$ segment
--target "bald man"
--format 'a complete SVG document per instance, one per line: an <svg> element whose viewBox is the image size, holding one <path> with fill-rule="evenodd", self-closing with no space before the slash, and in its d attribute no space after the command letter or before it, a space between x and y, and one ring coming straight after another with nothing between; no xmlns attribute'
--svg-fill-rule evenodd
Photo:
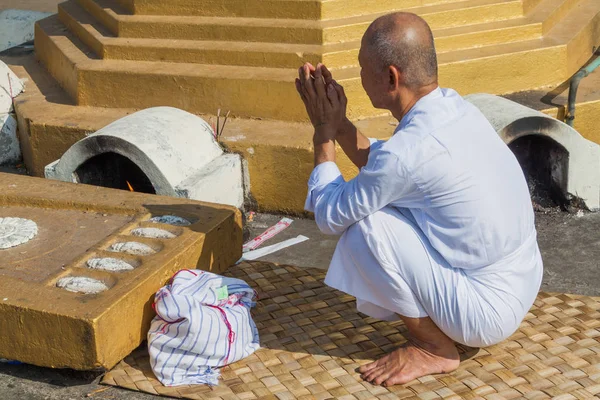
<svg viewBox="0 0 600 400"><path fill-rule="evenodd" d="M388 110L400 122L388 141L369 140L346 117L347 100L343 90L324 65L300 67L296 86L315 129L314 138L315 168L310 178L306 209L313 212L319 228L325 233L341 235L326 278L326 284L356 297L359 311L380 319L402 319L411 335L404 346L360 369L363 379L373 383L387 385L402 384L428 374L450 372L459 366L459 357L455 342L475 347L487 346L500 342L514 332L533 303L541 283L543 268L537 242L533 211L525 178L516 159L479 110L452 90L438 88L436 55L431 31L425 21L413 14L397 13L379 18L369 27L362 40L359 56L362 84L374 107ZM335 142L361 170L353 180L345 181L335 163Z"/></svg>

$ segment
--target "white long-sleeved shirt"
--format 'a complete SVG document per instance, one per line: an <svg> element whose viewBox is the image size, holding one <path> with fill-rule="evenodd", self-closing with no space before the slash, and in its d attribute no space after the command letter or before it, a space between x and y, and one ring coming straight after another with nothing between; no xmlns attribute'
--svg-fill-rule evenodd
<svg viewBox="0 0 600 400"><path fill-rule="evenodd" d="M391 139L384 141L372 140L367 164L354 179L346 182L335 163L328 162L318 165L311 174L305 208L315 213L316 222L323 233L342 234L349 226L387 206L406 208L410 210L419 226L436 250L455 268L474 269L496 265L500 267L504 259L514 261L517 253L529 253L536 247L534 216L527 186L523 173L515 157L480 111L452 90L438 88L418 101L401 120Z"/></svg>

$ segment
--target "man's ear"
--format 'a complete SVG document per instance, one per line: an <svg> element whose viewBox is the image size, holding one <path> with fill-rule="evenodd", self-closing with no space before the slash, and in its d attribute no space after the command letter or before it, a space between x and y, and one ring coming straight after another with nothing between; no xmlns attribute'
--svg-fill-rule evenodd
<svg viewBox="0 0 600 400"><path fill-rule="evenodd" d="M389 90L392 91L396 90L400 85L400 82L402 78L401 72L397 67L393 66L389 66L388 70L389 74Z"/></svg>

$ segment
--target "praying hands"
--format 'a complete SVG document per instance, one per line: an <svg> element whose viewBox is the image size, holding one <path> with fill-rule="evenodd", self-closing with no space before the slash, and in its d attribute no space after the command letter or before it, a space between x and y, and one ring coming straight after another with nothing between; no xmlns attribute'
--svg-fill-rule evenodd
<svg viewBox="0 0 600 400"><path fill-rule="evenodd" d="M315 133L314 142L319 144L335 140L337 132L339 131L346 118L347 99L343 88L333 79L329 70L323 64L319 64L315 67L308 62L298 69L299 77L296 81L296 88L302 99L306 108L308 115L315 129Z"/></svg>

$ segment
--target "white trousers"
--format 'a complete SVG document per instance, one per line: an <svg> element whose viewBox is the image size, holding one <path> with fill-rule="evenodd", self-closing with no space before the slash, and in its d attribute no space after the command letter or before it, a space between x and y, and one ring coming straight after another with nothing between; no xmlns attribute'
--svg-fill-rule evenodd
<svg viewBox="0 0 600 400"><path fill-rule="evenodd" d="M543 266L535 238L528 246L531 250L514 256L504 264L506 268L482 268L478 270L452 268L432 246L414 220L409 210L388 207L352 225L341 237L335 252L325 281L327 285L356 297L358 311L376 318L388 320L398 319L398 315L414 318L430 317L443 332L454 341L473 347L487 346L500 342L515 332L534 301L541 283Z"/></svg>

